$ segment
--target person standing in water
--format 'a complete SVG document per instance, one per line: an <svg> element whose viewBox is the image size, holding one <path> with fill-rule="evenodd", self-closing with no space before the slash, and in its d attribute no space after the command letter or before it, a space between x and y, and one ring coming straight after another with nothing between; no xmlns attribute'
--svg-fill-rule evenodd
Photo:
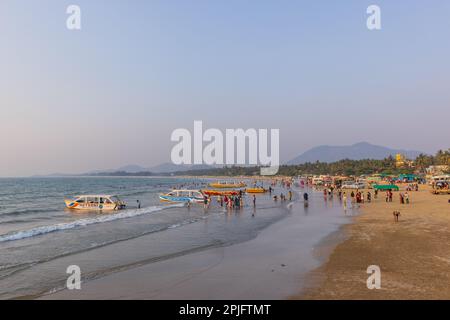
<svg viewBox="0 0 450 320"><path fill-rule="evenodd" d="M347 196L345 192L343 194L343 204L344 210L347 210Z"/></svg>
<svg viewBox="0 0 450 320"><path fill-rule="evenodd" d="M289 201L292 201L292 192L290 189L288 193Z"/></svg>
<svg viewBox="0 0 450 320"><path fill-rule="evenodd" d="M240 201L239 196L236 196L234 200L235 200L235 203L234 204L236 208L239 208L240 206Z"/></svg>
<svg viewBox="0 0 450 320"><path fill-rule="evenodd" d="M140 200L136 200L137 204L137 208L140 209L141 207L141 205Z"/></svg>
<svg viewBox="0 0 450 320"><path fill-rule="evenodd" d="M256 208L256 195L253 195L253 207Z"/></svg>
<svg viewBox="0 0 450 320"><path fill-rule="evenodd" d="M204 204L204 209L207 209L208 207L208 198L205 194L203 202Z"/></svg>

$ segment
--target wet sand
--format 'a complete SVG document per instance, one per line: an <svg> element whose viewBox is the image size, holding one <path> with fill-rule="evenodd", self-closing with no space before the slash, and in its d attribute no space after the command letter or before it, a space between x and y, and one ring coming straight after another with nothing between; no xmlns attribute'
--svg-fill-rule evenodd
<svg viewBox="0 0 450 320"><path fill-rule="evenodd" d="M229 246L215 248L145 265L99 278L82 284L82 290L65 290L49 295L41 297L41 299L285 299L296 293L301 285L307 283L306 275L312 270L319 267L321 262L314 255L314 248L322 238L338 230L343 223L350 223L350 217L343 215L339 202L325 204L319 195L318 199L312 200L309 208L305 209L302 202L289 205L290 215L263 230L254 239Z"/></svg>
<svg viewBox="0 0 450 320"><path fill-rule="evenodd" d="M447 196L432 195L428 186L422 186L418 192L409 192L411 201L410 205L400 204L398 192L394 193L393 203L385 203L384 193L380 193L378 199L369 204L362 204L360 209L362 214L354 218L354 224L343 226L343 231L348 238L336 247L325 264L309 274L309 278L315 280L315 287L302 294L294 295L292 299L450 299L450 205ZM369 276L366 269L371 265L378 265L381 270L381 289L368 289L366 283ZM392 212L396 209L401 212L400 221L395 224Z"/></svg>

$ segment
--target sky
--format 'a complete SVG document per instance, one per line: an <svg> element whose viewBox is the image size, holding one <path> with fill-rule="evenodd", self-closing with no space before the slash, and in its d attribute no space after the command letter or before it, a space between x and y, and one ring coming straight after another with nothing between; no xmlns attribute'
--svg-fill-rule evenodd
<svg viewBox="0 0 450 320"><path fill-rule="evenodd" d="M363 141L395 148L418 150L431 153L450 147L450 2L445 0L418 1L384 1L346 0L340 1L194 0L190 1L48 0L1 0L0 5L0 176L24 176L57 172L78 173L96 169L109 169L131 164L147 167L170 161L170 153L174 144L169 137L176 128L193 129L193 120L202 120L205 128L257 128L280 129L280 158L285 162L310 148L319 145L347 145ZM73 31L66 29L66 7L76 3L81 9L81 30ZM368 31L366 8L374 3L381 8L381 30Z"/></svg>

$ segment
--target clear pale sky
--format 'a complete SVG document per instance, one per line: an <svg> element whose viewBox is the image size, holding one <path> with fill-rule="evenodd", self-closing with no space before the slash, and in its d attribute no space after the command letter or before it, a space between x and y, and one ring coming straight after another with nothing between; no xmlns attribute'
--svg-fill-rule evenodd
<svg viewBox="0 0 450 320"><path fill-rule="evenodd" d="M289 160L311 147L324 144L343 145L363 141L396 148L413 149L434 153L437 149L450 147L450 1L299 1L224 0L164 1L1 0L0 5L0 176L19 176L57 172L76 173L96 169L108 169L130 164L150 166L169 161L171 148L170 133L177 128L193 128L193 120L203 120L205 127L226 128L280 128L281 160ZM82 31L69 31L66 27L66 7L71 4L80 5L82 12ZM366 9L371 3L381 6L382 31L369 31L366 27Z"/></svg>

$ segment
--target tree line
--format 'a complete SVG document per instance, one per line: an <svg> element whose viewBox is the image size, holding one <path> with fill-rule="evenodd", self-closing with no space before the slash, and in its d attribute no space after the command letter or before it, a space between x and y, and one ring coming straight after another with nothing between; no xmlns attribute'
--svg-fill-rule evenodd
<svg viewBox="0 0 450 320"><path fill-rule="evenodd" d="M411 166L397 167L394 157L390 156L382 160L370 159L354 160L346 159L330 163L317 161L296 165L283 165L279 167L278 175L287 176L292 176L309 174L318 175L344 175L348 176L352 175L373 174L391 174L396 175L401 174L424 173L426 168L432 165L448 165L447 173L450 173L450 149L446 150L440 150L434 155L421 154L413 161ZM260 167L256 166L248 167L232 166L230 167L203 169L199 169L169 173L158 173L146 172L130 173L126 172L100 173L94 174L97 176L167 176L173 175L178 176L255 176L260 174Z"/></svg>

